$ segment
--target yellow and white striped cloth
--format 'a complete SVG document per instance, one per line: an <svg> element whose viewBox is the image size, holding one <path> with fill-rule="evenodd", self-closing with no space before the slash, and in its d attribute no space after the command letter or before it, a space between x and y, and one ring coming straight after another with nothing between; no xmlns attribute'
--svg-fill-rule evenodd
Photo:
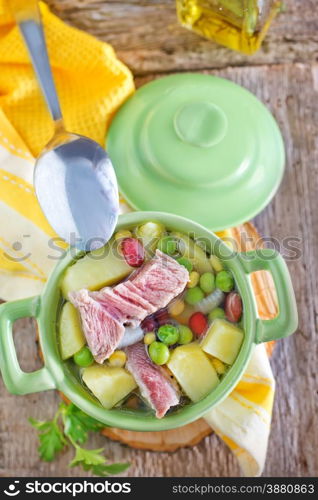
<svg viewBox="0 0 318 500"><path fill-rule="evenodd" d="M266 351L265 344L255 346L251 360L242 378L230 395L220 404L206 414L204 418L220 437L229 447L238 459L242 471L245 476L259 476L263 472L267 450L275 388L275 382Z"/></svg>
<svg viewBox="0 0 318 500"><path fill-rule="evenodd" d="M35 197L32 181L34 158L44 146L52 133L52 124L39 91L25 50L17 30L6 8L4 0L0 0L0 297L5 300L12 300L40 293L46 280L56 261L59 252L50 248L48 243L51 238L56 236L43 215ZM117 60L111 47L86 34L67 26L50 13L46 6L41 4L42 12L51 60L65 118L68 129L89 136L102 143L111 117L121 103L133 90L133 81L129 70ZM275 383L264 346L257 346L246 372L232 394L222 403L206 415L206 420L229 447L237 457L243 472L247 476L261 475L264 465L270 427ZM122 202L123 211L130 209Z"/></svg>

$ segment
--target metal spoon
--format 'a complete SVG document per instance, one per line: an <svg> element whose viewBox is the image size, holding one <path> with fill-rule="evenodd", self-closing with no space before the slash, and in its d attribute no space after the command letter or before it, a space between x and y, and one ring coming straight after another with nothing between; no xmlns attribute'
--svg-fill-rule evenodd
<svg viewBox="0 0 318 500"><path fill-rule="evenodd" d="M72 245L84 250L91 250L103 246L110 238L116 225L119 209L117 181L111 161L104 149L96 142L86 137L67 132L64 127L61 111L50 66L40 14L36 0L22 2L14 0L12 3L16 20L28 49L38 81L55 125L55 132L52 139L37 159L34 174L34 184L37 197L41 207L50 224L57 234Z"/></svg>

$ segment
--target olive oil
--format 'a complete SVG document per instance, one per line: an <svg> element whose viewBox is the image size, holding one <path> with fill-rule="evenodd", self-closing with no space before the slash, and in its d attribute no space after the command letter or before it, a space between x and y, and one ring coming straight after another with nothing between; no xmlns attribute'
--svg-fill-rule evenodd
<svg viewBox="0 0 318 500"><path fill-rule="evenodd" d="M252 54L258 50L274 17L278 13L283 3L279 0L176 0L178 17L181 24L185 27L205 37L230 48L248 54Z"/></svg>

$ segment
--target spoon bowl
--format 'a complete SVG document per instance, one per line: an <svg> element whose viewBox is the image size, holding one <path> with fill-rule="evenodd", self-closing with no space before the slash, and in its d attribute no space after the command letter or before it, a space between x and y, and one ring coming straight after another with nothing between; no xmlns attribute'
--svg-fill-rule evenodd
<svg viewBox="0 0 318 500"><path fill-rule="evenodd" d="M74 134L64 132L61 136L56 136L47 147L37 160L34 173L34 184L37 197L43 211L50 224L59 236L72 245L86 251L94 250L104 245L112 235L117 222L119 207L117 183L113 167L109 156L101 146L89 138Z"/></svg>

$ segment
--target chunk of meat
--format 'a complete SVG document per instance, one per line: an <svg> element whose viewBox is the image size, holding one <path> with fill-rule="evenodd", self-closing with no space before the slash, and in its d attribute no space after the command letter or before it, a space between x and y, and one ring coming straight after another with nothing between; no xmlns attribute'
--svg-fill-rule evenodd
<svg viewBox="0 0 318 500"><path fill-rule="evenodd" d="M116 287L113 289L109 288L105 288L97 292L91 292L90 295L96 300L104 307L108 310L109 314L121 323L125 324L134 328L138 326L140 323L148 313L142 306L135 303L127 300L117 293L116 292Z"/></svg>
<svg viewBox="0 0 318 500"><path fill-rule="evenodd" d="M119 295L126 300L131 303L140 306L144 309L147 316L151 314L156 311L156 307L152 304L145 298L142 297L138 289L134 286L132 282L128 280L128 281L118 284L114 289L114 293Z"/></svg>
<svg viewBox="0 0 318 500"><path fill-rule="evenodd" d="M160 309L164 307L175 297L183 291L189 279L189 274L186 268L178 263L175 259L163 253L157 249L155 258L147 262L138 272L134 274L130 280L138 291L138 294L147 299L156 309Z"/></svg>
<svg viewBox="0 0 318 500"><path fill-rule="evenodd" d="M159 309L166 306L172 299L184 289L188 280L188 271L172 258L157 250L156 257L150 261L138 272L125 282L119 284L112 288L107 287L97 292L90 292L90 295L96 300L101 303L116 320L133 327L137 327L143 319Z"/></svg>
<svg viewBox="0 0 318 500"><path fill-rule="evenodd" d="M134 377L140 389L142 395L149 403L156 413L156 418L162 418L171 407L177 405L179 402L179 395L165 375L163 374L161 369L152 362L147 354L146 347L143 343L137 343L126 348L127 358L127 362L126 367Z"/></svg>
<svg viewBox="0 0 318 500"><path fill-rule="evenodd" d="M139 298L139 300L143 301L143 300L147 302L150 305L146 307L149 307L154 313L157 309L158 308L151 303L150 304L148 297L146 299L141 293L140 289L135 286L132 280L133 279L131 279L124 282L126 289Z"/></svg>
<svg viewBox="0 0 318 500"><path fill-rule="evenodd" d="M84 289L77 292L70 293L69 297L74 306L79 309L82 321L84 333L93 355L97 362L101 363L110 356L119 344L124 334L124 324L133 328L137 328L145 318L159 309L164 308L171 300L182 292L186 285L190 275L187 270L172 258L157 250L155 258L149 261L126 281L117 285L113 288L105 288L96 292L90 292Z"/></svg>
<svg viewBox="0 0 318 500"><path fill-rule="evenodd" d="M121 310L118 303L112 299L112 296L109 296L107 292L108 288L105 288L99 291L89 292L90 297L97 302L106 309L111 316L119 322L122 323L126 322L127 316L124 311Z"/></svg>
<svg viewBox="0 0 318 500"><path fill-rule="evenodd" d="M102 363L112 354L124 335L125 329L123 325L110 315L107 309L98 302L92 298L87 290L83 289L78 292L69 293L69 298L75 307L79 309L84 334L90 349L95 359L98 363Z"/></svg>

